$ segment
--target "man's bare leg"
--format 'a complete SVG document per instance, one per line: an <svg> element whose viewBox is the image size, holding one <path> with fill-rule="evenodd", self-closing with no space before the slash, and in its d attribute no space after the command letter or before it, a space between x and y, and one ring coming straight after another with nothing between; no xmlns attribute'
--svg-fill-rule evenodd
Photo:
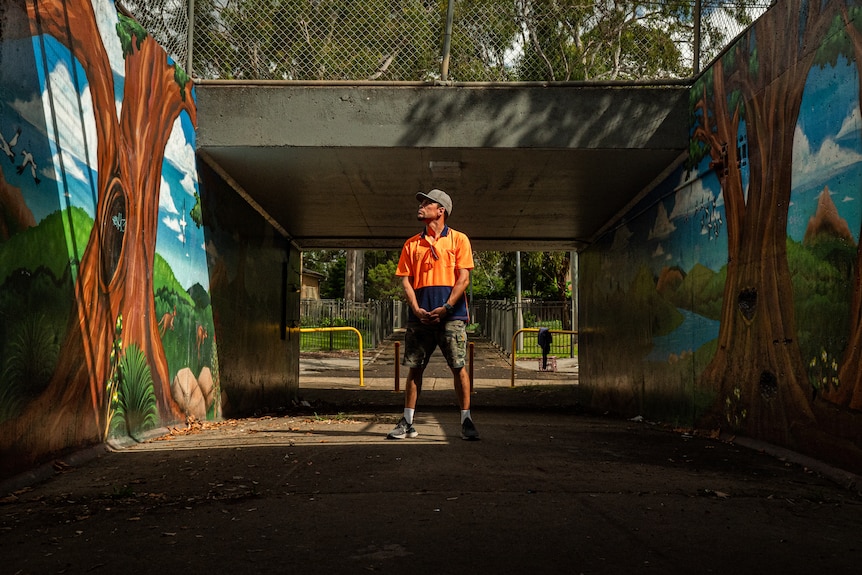
<svg viewBox="0 0 862 575"><path fill-rule="evenodd" d="M418 398L421 391L423 379L424 368L414 367L409 368L407 379L405 385L405 394L404 407L410 409L415 409L416 407Z"/></svg>
<svg viewBox="0 0 862 575"><path fill-rule="evenodd" d="M455 390L461 410L462 438L466 440L479 440L479 435L472 421L472 417L470 413L471 400L470 391L470 382L468 370L462 368L452 368L453 377Z"/></svg>
<svg viewBox="0 0 862 575"><path fill-rule="evenodd" d="M416 368L410 367L405 386L404 415L393 430L387 435L387 439L397 439L412 438L419 435L413 425L413 416L422 385L422 380L424 368Z"/></svg>
<svg viewBox="0 0 862 575"><path fill-rule="evenodd" d="M470 383L468 371L463 367L461 368L451 368L453 376L453 382L455 391L461 410L469 410L471 401L470 392Z"/></svg>

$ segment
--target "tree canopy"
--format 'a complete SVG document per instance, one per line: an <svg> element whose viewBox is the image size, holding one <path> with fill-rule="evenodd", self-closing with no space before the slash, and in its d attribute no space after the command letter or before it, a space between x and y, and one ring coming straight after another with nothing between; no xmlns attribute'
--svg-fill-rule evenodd
<svg viewBox="0 0 862 575"><path fill-rule="evenodd" d="M522 296L527 298L551 301L564 301L572 295L569 274L570 252L521 252L521 274ZM474 252L475 267L472 274L471 288L474 299L513 299L516 295L516 256L514 252ZM399 251L370 250L365 252L365 297L371 300L400 299L403 294L400 280L395 274ZM321 297L325 299L338 299L343 297L346 262L346 252L342 250L311 250L303 253L303 268L325 274L321 287Z"/></svg>
<svg viewBox="0 0 862 575"><path fill-rule="evenodd" d="M685 78L701 67L693 61L700 53L713 57L766 3L762 0L715 0L703 3L700 25L700 50L695 49L695 3L691 0L458 0L455 4L448 79L459 81L547 81ZM440 78L448 0L223 0L196 0L194 23L194 68L197 76L232 79L396 80L425 81ZM179 36L182 3L172 11L161 6L170 2L161 0L159 9L140 10L148 17L160 15Z"/></svg>

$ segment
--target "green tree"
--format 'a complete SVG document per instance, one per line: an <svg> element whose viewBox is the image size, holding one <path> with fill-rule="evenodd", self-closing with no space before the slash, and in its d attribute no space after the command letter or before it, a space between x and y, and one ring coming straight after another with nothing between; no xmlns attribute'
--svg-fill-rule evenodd
<svg viewBox="0 0 862 575"><path fill-rule="evenodd" d="M570 252L521 252L521 279L522 297L540 300L559 301L565 301L570 295L568 283L570 264ZM517 269L516 252L508 252L501 255L501 264L500 271L507 289L505 297L510 298L517 296L515 292Z"/></svg>
<svg viewBox="0 0 862 575"><path fill-rule="evenodd" d="M457 81L508 81L517 80L516 71L508 61L510 49L518 38L520 33L518 7L519 2L495 0L462 0L455 3L455 19L453 25L450 53L449 79ZM439 1L443 15L447 7L447 0Z"/></svg>
<svg viewBox="0 0 862 575"><path fill-rule="evenodd" d="M692 0L631 1L614 0L463 0L456 3L452 45L452 79L461 81L476 80L562 81L581 80L631 80L651 78L677 78L690 76L693 71L693 50L685 48L693 43L696 5ZM708 59L717 54L735 32L751 23L751 7L764 4L755 0L718 0L703 3L700 36L700 52Z"/></svg>
<svg viewBox="0 0 862 575"><path fill-rule="evenodd" d="M395 299L402 299L403 294L403 290L400 278L395 275L397 264L397 259L389 259L381 261L372 267L368 268L366 274L366 295L368 299L378 300Z"/></svg>
<svg viewBox="0 0 862 575"><path fill-rule="evenodd" d="M320 286L320 297L324 299L342 299L344 292L344 278L346 267L346 254L344 250L310 250L303 252L302 268L321 273L325 276Z"/></svg>
<svg viewBox="0 0 862 575"><path fill-rule="evenodd" d="M483 299L498 300L512 297L512 284L505 279L502 273L504 253L495 251L474 252L474 269L471 275L471 287L474 299Z"/></svg>
<svg viewBox="0 0 862 575"><path fill-rule="evenodd" d="M415 1L366 0L362 3L343 0L232 0L222 3L211 0L202 0L196 5L195 28L195 70L210 77L245 79L311 79L324 80L369 79L399 80L405 78L429 79L436 68L439 51L439 9L434 3Z"/></svg>
<svg viewBox="0 0 862 575"><path fill-rule="evenodd" d="M680 47L680 41L691 27L693 3L685 0L652 3L612 1L586 2L582 0L565 0L546 2L521 1L524 20L523 42L524 50L518 66L520 78L524 80L607 80L664 77L683 77L690 73L691 67Z"/></svg>
<svg viewBox="0 0 862 575"><path fill-rule="evenodd" d="M194 70L204 77L248 79L389 80L431 80L439 78L448 0L196 0ZM646 2L611 0L458 0L455 5L449 64L449 79L457 81L541 81L634 79L689 76L692 71L692 50L686 48L694 36L693 0L657 0ZM765 0L717 0L705 3L705 16L720 12L721 19L705 18L701 24L702 52L708 57L717 53L726 43L729 23L745 26L751 22L749 7L762 5Z"/></svg>

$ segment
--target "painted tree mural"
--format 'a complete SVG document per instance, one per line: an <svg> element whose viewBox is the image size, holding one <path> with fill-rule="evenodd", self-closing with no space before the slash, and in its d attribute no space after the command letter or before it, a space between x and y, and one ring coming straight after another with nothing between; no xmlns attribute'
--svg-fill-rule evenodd
<svg viewBox="0 0 862 575"><path fill-rule="evenodd" d="M862 363L862 242L858 242L851 304L850 329L847 347L840 364L838 375L839 386L823 390L823 397L839 405L848 406L852 409L862 410L862 372L859 368ZM830 35L829 41L822 46L818 54L818 62L822 64L834 64L838 55L844 55L859 68L859 63L862 59L862 7L848 7L845 3L840 2L841 13L836 22L837 32ZM859 76L859 92L862 97L862 72Z"/></svg>
<svg viewBox="0 0 862 575"><path fill-rule="evenodd" d="M806 80L818 45L824 40L839 2L802 2L801 9L784 9L758 21L753 30L739 40L701 82L694 104L698 124L693 136L693 146L711 154L715 165L720 171L728 223L728 262L724 304L716 354L702 375L701 384L718 392L717 401L704 419L710 423L733 428L753 436L788 444L797 428L813 422L803 360L795 339L792 291L786 253L786 227L791 188L793 139ZM750 180L747 199L737 181L735 149L736 127L743 112L749 151Z"/></svg>
<svg viewBox="0 0 862 575"><path fill-rule="evenodd" d="M47 452L100 440L106 428L109 398L106 388L112 376L111 352L119 336L123 349L133 344L141 350L149 365L161 420L176 421L182 414L171 396L168 367L158 330L153 294L153 270L162 164L166 144L175 119L184 112L196 123L191 81L179 67L169 64L162 48L136 22L121 15L117 30L123 45L125 61L125 80L121 113L117 113L113 75L90 0L40 0L26 3L34 34L48 34L67 47L85 70L92 96L97 135L98 197L94 226L80 262L75 292L77 315L72 318L55 372L46 392L30 405L23 415L0 430L4 450L25 460L31 452Z"/></svg>

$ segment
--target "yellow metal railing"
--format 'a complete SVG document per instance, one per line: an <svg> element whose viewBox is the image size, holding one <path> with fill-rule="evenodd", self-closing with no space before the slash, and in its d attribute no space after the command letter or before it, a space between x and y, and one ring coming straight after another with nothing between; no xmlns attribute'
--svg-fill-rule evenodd
<svg viewBox="0 0 862 575"><path fill-rule="evenodd" d="M511 383L510 387L515 387L515 370L517 355L516 339L521 333L528 332L533 332L538 333L540 328L523 328L518 330L514 333L512 338L511 375ZM579 331L565 330L548 330L553 334L564 334L577 335Z"/></svg>
<svg viewBox="0 0 862 575"><path fill-rule="evenodd" d="M360 387L364 387L364 372L363 349L363 342L361 332L356 328L348 326L342 326L338 327L310 328L299 328L301 333L321 332L344 331L352 331L357 334L359 343L359 365Z"/></svg>

